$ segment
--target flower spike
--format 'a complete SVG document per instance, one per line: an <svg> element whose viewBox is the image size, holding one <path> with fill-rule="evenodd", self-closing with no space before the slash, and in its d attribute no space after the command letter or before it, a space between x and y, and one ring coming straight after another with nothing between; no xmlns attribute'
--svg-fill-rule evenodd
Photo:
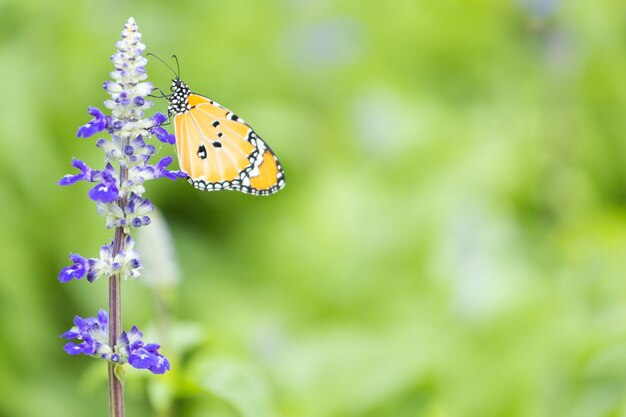
<svg viewBox="0 0 626 417"><path fill-rule="evenodd" d="M92 119L77 129L78 138L87 138L101 133L107 136L96 139L96 146L104 152L105 168L93 169L80 159L74 158L71 166L79 171L63 176L57 183L63 187L83 182L93 183L88 192L89 199L95 202L98 214L104 217L106 227L115 229L114 239L101 246L98 256L90 259L74 253L69 256L71 263L60 270L58 280L63 283L86 278L89 283L101 278L110 279L109 307L111 319L105 310L100 310L95 317L75 317L73 326L60 336L68 341L63 348L69 355L84 355L108 361L116 378L122 373L120 365L128 364L139 369L145 369L159 375L170 369L170 362L160 353L158 344L144 342L142 332L134 325L129 332L123 331L119 320L121 308L119 290L120 280L138 279L144 269L131 234L134 228L147 226L152 222L150 217L155 209L150 199L143 197L146 181L166 177L173 180L182 177L179 172L166 170L173 158L165 157L155 164L149 161L156 154L155 139L173 145L175 138L162 127L167 118L164 114L144 115L154 104L148 97L155 87L147 79L146 66L148 61L143 55L145 48L134 19L130 17L122 32L122 39L116 43L116 50L110 59L114 69L110 74L111 79L101 84L110 97L104 104L103 110L93 106L87 108ZM111 397L120 402L123 397L120 384L113 376L109 388ZM123 409L118 403L111 408Z"/></svg>

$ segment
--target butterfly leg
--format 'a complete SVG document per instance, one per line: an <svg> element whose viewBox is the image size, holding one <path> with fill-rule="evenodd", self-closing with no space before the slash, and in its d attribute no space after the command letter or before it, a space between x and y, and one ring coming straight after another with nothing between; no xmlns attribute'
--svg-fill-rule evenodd
<svg viewBox="0 0 626 417"><path fill-rule="evenodd" d="M156 87L154 87L152 91L158 91L161 95L152 94L148 95L149 97L161 99L162 98L170 99L168 98L173 94L165 94L160 88ZM167 122L163 122L160 126L170 125L171 123L171 115L169 110L167 114L168 118Z"/></svg>
<svg viewBox="0 0 626 417"><path fill-rule="evenodd" d="M149 97L156 98L165 98L170 99L168 98L172 95L170 94L165 94L160 88L156 87L151 91L157 91L162 95L158 96L154 94L150 94Z"/></svg>
<svg viewBox="0 0 626 417"><path fill-rule="evenodd" d="M171 124L171 116L168 111L168 119L167 121L162 123L160 126L166 126Z"/></svg>

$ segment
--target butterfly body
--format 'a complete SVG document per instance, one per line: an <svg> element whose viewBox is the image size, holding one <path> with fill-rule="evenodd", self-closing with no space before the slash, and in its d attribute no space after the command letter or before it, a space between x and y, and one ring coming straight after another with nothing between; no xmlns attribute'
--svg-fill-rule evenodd
<svg viewBox="0 0 626 417"><path fill-rule="evenodd" d="M177 152L180 169L188 175L187 179L196 188L207 191L234 190L255 195L271 195L285 186L283 169L274 153L270 148L245 121L223 106L203 96L193 93L180 79L174 79L172 85L172 94L167 98L170 102L168 110L174 121Z"/></svg>

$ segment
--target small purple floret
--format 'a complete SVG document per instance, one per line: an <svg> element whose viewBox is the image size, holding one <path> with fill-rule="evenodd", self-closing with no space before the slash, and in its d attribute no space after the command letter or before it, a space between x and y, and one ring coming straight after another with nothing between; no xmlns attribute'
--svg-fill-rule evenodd
<svg viewBox="0 0 626 417"><path fill-rule="evenodd" d="M150 129L150 132L156 136L158 140L159 140L164 143L173 144L175 144L175 136L169 133L163 128L160 126L155 126Z"/></svg>
<svg viewBox="0 0 626 417"><path fill-rule="evenodd" d="M72 166L80 170L80 173L72 175L67 173L58 183L59 185L64 186L70 185L75 183L79 181L89 181L87 182L98 181L100 178L100 171L96 170L91 170L81 159L74 158L72 161Z"/></svg>
<svg viewBox="0 0 626 417"><path fill-rule="evenodd" d="M164 168L173 162L173 158L169 156L166 156L159 161L156 166L151 167L154 173L154 178L166 177L172 180L176 180L178 178L184 178L188 175L180 171L170 171Z"/></svg>
<svg viewBox="0 0 626 417"><path fill-rule="evenodd" d="M129 356L129 364L138 369L147 369L153 373L158 374L162 374L171 368L168 360L157 351L161 347L157 344L144 344L140 342L134 344L134 349L132 345Z"/></svg>
<svg viewBox="0 0 626 417"><path fill-rule="evenodd" d="M90 190L88 194L90 199L104 203L111 203L119 198L119 190L117 186L117 181L113 175L114 169L109 163L105 170L101 172L102 180L103 181Z"/></svg>
<svg viewBox="0 0 626 417"><path fill-rule="evenodd" d="M83 318L75 315L73 328L59 336L68 340L77 340L81 342L77 344L70 342L65 345L64 350L71 355L83 354L88 355L93 355L97 352L98 348L106 344L108 328L108 316L104 310L100 310L97 318Z"/></svg>
<svg viewBox="0 0 626 417"><path fill-rule="evenodd" d="M80 280L84 275L89 273L90 269L90 264L89 260L77 254L71 254L70 259L73 263L73 265L68 267L63 268L60 273L58 278L62 283L68 282L74 279Z"/></svg>
<svg viewBox="0 0 626 417"><path fill-rule="evenodd" d="M119 191L115 184L103 183L97 185L90 190L88 194L90 199L94 201L99 201L103 203L111 203L117 199L119 195Z"/></svg>
<svg viewBox="0 0 626 417"><path fill-rule="evenodd" d="M93 116L94 118L86 124L80 127L77 133L78 137L86 138L106 129L109 124L110 124L111 118L110 116L105 116L100 110L95 107L89 107L88 110L89 114Z"/></svg>
<svg viewBox="0 0 626 417"><path fill-rule="evenodd" d="M154 126L158 126L165 122L167 120L167 116L159 112L156 112L152 119L154 122Z"/></svg>

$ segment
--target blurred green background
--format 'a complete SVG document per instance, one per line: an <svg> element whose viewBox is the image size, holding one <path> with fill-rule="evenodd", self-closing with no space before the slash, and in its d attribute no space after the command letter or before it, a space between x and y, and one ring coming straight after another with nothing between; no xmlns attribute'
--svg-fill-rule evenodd
<svg viewBox="0 0 626 417"><path fill-rule="evenodd" d="M173 370L164 376L129 371L126 387L127 416L287 417L626 416L626 7L622 1L490 0L393 0L382 2L346 0L57 2L0 0L0 127L0 261L0 416L108 416L105 365L90 358L66 356L58 335L70 327L73 315L90 316L107 303L107 282L59 284L57 276L71 251L92 257L112 236L86 195L87 183L63 189L54 183L69 171L73 155L98 168L103 158L92 139L77 140L76 129L88 120L87 105L100 106L107 96L101 87L112 68L108 59L128 16L135 16L148 50L165 58L178 54L183 79L194 89L237 111L274 148L285 168L288 187L273 197L261 198L235 193L201 193L185 183L163 180L149 184L148 194L162 213L139 239L147 270L140 281L123 283L124 324L138 324L172 361ZM148 66L150 81L167 90L172 73L154 59ZM161 145L157 156L174 155L172 147ZM165 112L167 102L158 100L155 109Z"/></svg>

